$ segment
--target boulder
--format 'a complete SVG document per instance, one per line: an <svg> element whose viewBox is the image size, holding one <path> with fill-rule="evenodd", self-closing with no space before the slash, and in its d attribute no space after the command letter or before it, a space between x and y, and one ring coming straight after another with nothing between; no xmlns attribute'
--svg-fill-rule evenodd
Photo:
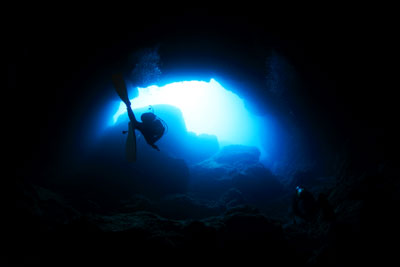
<svg viewBox="0 0 400 267"><path fill-rule="evenodd" d="M212 159L216 162L222 164L234 165L240 167L245 167L249 165L257 164L259 162L260 152L256 147L252 147L240 145L231 145L222 148L221 151Z"/></svg>
<svg viewBox="0 0 400 267"><path fill-rule="evenodd" d="M243 193L235 188L231 188L231 189L226 192L226 193L222 195L220 199L220 203L226 207L228 209L232 209L232 208L246 204L247 201L243 195Z"/></svg>
<svg viewBox="0 0 400 267"><path fill-rule="evenodd" d="M241 173L236 175L232 178L233 186L242 192L251 202L256 203L264 203L270 200L272 200L280 196L284 193L284 187L273 173L261 165L256 165L250 167L246 169Z"/></svg>
<svg viewBox="0 0 400 267"><path fill-rule="evenodd" d="M243 203L245 199L253 204L259 204L263 205L267 202L280 196L284 190L283 186L275 175L268 169L259 162L260 151L256 148L238 145L233 145L222 148L221 151L209 159L195 165L191 167L191 175L189 187L190 191L195 193L199 197L211 199L219 199L226 193L233 188L244 197L238 201Z"/></svg>
<svg viewBox="0 0 400 267"><path fill-rule="evenodd" d="M224 210L224 206L220 205L218 202L208 201L196 199L186 194L177 194L168 196L160 200L158 204L159 210L159 214L167 218L176 219L200 219L212 216L217 216Z"/></svg>

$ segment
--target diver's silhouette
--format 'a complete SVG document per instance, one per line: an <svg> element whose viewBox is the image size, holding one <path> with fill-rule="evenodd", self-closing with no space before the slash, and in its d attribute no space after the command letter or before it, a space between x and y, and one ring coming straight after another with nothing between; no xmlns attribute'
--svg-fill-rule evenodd
<svg viewBox="0 0 400 267"><path fill-rule="evenodd" d="M160 151L158 147L155 143L157 141L162 137L165 131L164 125L152 112L148 112L141 115L142 122L139 122L136 118L131 107L131 103L129 99L126 85L122 74L114 74L112 78L116 91L126 106L128 115L130 120L129 127L128 136L126 146L126 153L128 161L132 162L136 161L136 139L135 130L140 131L143 136L148 144L156 150ZM126 133L125 131L122 133Z"/></svg>
<svg viewBox="0 0 400 267"><path fill-rule="evenodd" d="M292 206L292 210L295 216L297 216L307 221L312 220L316 215L318 211L318 204L312 194L303 187L297 185L296 189L296 193L293 199Z"/></svg>
<svg viewBox="0 0 400 267"><path fill-rule="evenodd" d="M133 125L134 129L139 130L144 137L147 143L155 149L160 151L158 147L155 143L157 141L163 136L165 129L162 123L156 117L153 113L149 112L142 114L141 117L142 122L137 121L135 116L131 107L131 102L126 102L127 111L130 121Z"/></svg>

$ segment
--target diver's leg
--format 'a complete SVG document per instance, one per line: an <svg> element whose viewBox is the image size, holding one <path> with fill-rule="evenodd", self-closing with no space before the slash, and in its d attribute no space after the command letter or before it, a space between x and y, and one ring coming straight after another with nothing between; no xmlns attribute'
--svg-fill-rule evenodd
<svg viewBox="0 0 400 267"><path fill-rule="evenodd" d="M132 109L130 103L128 104L129 103L125 103L127 108L128 115L130 120L133 124L134 127L137 128L135 127L139 124L138 121L137 121Z"/></svg>

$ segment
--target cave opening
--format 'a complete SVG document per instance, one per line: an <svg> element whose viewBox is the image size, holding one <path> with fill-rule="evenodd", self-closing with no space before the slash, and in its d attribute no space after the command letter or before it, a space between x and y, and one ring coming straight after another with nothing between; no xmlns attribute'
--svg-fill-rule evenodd
<svg viewBox="0 0 400 267"><path fill-rule="evenodd" d="M231 145L241 145L257 147L261 153L260 160L265 161L268 155L273 154L272 148L267 145L277 141L273 140L274 130L272 119L269 120L267 115L262 116L251 112L246 108L245 100L233 92L225 88L212 77L209 81L191 80L193 81L182 81L170 83L163 86L152 85L144 88L128 88L132 95L138 95L130 100L138 117L144 112L148 111L146 107L156 114L160 112L157 108L157 105L169 105L178 108L182 115L186 130L197 135L212 135L216 137L220 147ZM125 105L122 101L119 105L110 122L110 127L120 123L127 122L126 109ZM162 119L168 122L174 119L167 113L161 111Z"/></svg>
<svg viewBox="0 0 400 267"><path fill-rule="evenodd" d="M238 19L216 16L192 16L188 14L183 20L164 18L162 22L150 17L143 20L155 27L146 28L136 20L135 26L116 34L117 27L103 28L96 34L49 31L41 38L25 38L15 50L22 49L9 72L15 81L11 83L23 107L15 120L19 126L15 132L17 148L17 239L25 247L18 252L39 263L44 259L50 261L77 255L101 262L101 255L119 256L131 262L133 252L145 248L153 252L155 248L212 248L262 249L260 256L298 265L333 265L344 266L350 253L355 263L375 248L370 236L382 236L380 244L392 244L382 239L393 235L399 184L388 171L383 143L384 131L380 123L385 114L376 105L376 88L367 93L360 83L366 72L356 70L372 69L366 42L353 44L354 28L347 26L334 31L328 26L319 31L313 27L299 26L304 16L290 25L293 32L272 31L283 19L271 24L264 21L265 15ZM157 115L165 120L169 127L168 134L159 141L160 152L153 150L138 136L138 161L133 164L127 163L124 153L126 138L120 131L127 131L127 116L120 110L120 102L111 85L111 74L122 70L131 83L130 88L140 88L142 97L131 96L138 118L151 105ZM222 94L202 100L196 87L203 88L209 86ZM307 204L300 204L296 196L309 191ZM194 87L186 98L182 88ZM160 44L159 49L145 49L155 44ZM46 246L37 246L39 239ZM209 123L214 118L216 126Z"/></svg>

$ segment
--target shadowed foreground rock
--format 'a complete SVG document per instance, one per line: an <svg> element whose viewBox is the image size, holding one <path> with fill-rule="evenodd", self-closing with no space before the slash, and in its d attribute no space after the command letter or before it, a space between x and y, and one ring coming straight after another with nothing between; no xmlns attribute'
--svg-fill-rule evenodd
<svg viewBox="0 0 400 267"><path fill-rule="evenodd" d="M283 217L279 220L272 219L253 206L244 205L247 201L241 191L231 188L215 202L208 202L190 195L176 195L156 201L137 195L123 202L114 209L103 209L101 204L90 201L91 205L82 209L77 201L73 203L57 192L18 179L16 185L17 207L11 242L14 253L7 253L9 261L13 263L40 264L51 264L55 262L72 263L80 262L101 263L105 261L132 263L136 259L150 254L153 259L168 252L179 258L195 254L204 260L216 254L229 261L239 258L248 260L267 259L269 263L286 264L295 264L299 266L342 266L348 264L364 264L374 259L380 262L386 262L392 259L395 247L393 242L398 235L396 215L396 206L398 202L398 181L385 166L370 169L366 176L351 160L345 169L339 172L336 186L330 189L324 199L332 205L334 216L327 220L325 214L320 210L312 220L297 223L289 217ZM179 253L174 255L177 251L185 251L184 255Z"/></svg>
<svg viewBox="0 0 400 267"><path fill-rule="evenodd" d="M257 210L248 206L238 206L214 216L199 220L178 220L168 219L150 211L129 211L128 207L123 212L117 211L106 214L90 213L83 214L76 210L68 215L57 213L50 209L42 208L47 200L60 198L56 193L51 192L49 199L44 200L39 196L43 195L44 189L38 187L34 188L21 184L19 193L26 198L20 198L19 205L27 207L17 215L17 229L14 240L20 241L19 250L15 251L14 262L21 263L50 263L54 261L73 262L80 260L87 260L93 262L101 262L105 260L129 261L136 257L140 257L142 253L158 253L172 248L187 249L192 253L205 250L222 249L222 251L239 251L243 253L249 249L253 252L264 251L259 256L266 255L272 259L285 261L283 254L289 252L282 228L278 222L270 220ZM71 209L66 203L58 202L59 209ZM44 221L42 217L51 217L53 221ZM26 205L32 202L38 205ZM145 204L142 208L147 209Z"/></svg>
<svg viewBox="0 0 400 267"><path fill-rule="evenodd" d="M260 153L257 148L237 145L223 147L221 151L209 159L195 165L191 169L191 178L189 186L189 190L204 198L215 199L219 198L233 187L240 191L248 202L254 205L259 204L261 207L270 201L280 196L284 193L284 188L277 177L273 174L259 162Z"/></svg>

